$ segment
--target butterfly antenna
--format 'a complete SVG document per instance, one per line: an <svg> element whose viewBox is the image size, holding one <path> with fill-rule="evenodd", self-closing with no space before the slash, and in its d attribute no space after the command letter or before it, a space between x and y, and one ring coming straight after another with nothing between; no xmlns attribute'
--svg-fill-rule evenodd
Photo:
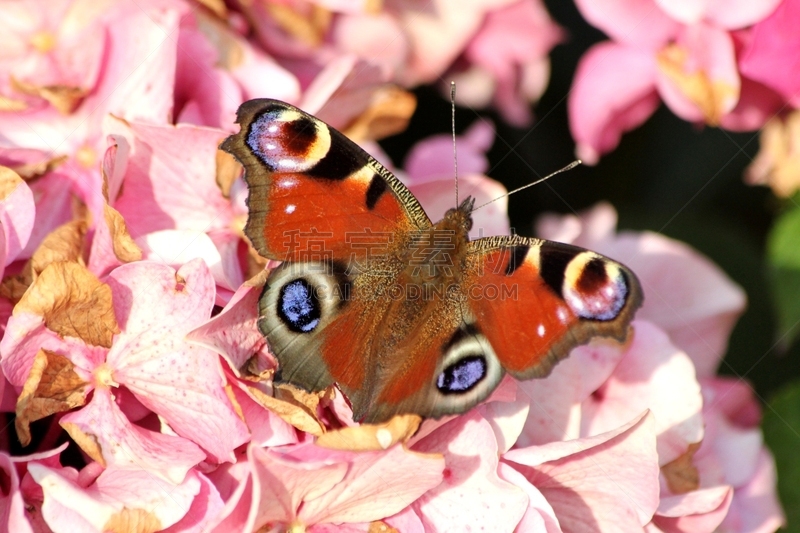
<svg viewBox="0 0 800 533"><path fill-rule="evenodd" d="M456 85L454 81L451 81L451 89L450 93L451 103L451 126L453 145L454 167L455 191L455 206L459 207L458 182L457 153L456 144L455 116L456 110L455 101L456 89Z"/></svg>
<svg viewBox="0 0 800 533"><path fill-rule="evenodd" d="M543 182L556 175L570 170L583 163L581 160L576 160L564 167L548 175L533 182L497 197L475 208L470 212L474 212L502 198L506 197Z"/></svg>

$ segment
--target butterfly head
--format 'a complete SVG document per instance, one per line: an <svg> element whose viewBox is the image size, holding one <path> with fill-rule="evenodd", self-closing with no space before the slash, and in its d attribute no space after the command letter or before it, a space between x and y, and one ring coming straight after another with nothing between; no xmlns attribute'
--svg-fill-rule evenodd
<svg viewBox="0 0 800 533"><path fill-rule="evenodd" d="M466 236L471 229L473 224L471 214L473 210L475 199L469 196L460 203L458 207L449 209L445 214L444 218L437 225L444 229L454 230L458 234L462 234Z"/></svg>

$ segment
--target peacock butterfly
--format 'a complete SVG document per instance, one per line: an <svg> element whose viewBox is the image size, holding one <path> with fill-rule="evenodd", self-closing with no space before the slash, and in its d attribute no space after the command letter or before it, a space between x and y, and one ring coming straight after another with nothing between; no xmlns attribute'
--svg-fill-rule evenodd
<svg viewBox="0 0 800 533"><path fill-rule="evenodd" d="M244 166L249 212L245 233L261 256L284 263L272 270L259 301L258 326L280 364L275 378L310 391L320 391L336 383L350 400L356 420L378 424L402 412L434 417L463 412L487 398L506 372L521 380L544 376L575 347L599 335L625 341L631 320L643 297L638 279L627 267L593 252L565 244L516 236L499 236L469 240L474 200L468 197L434 225L411 192L387 169L338 131L293 106L276 100L261 99L245 102L238 110L239 131L220 145Z"/></svg>

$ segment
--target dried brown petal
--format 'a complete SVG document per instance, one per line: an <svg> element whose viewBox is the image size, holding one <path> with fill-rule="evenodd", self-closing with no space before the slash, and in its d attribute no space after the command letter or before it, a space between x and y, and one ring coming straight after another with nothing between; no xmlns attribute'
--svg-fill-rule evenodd
<svg viewBox="0 0 800 533"><path fill-rule="evenodd" d="M5 200L10 194L14 192L23 181L21 178L13 169L0 165L0 200Z"/></svg>
<svg viewBox="0 0 800 533"><path fill-rule="evenodd" d="M84 239L87 233L88 225L86 221L81 219L77 219L63 224L48 234L36 250L30 260L30 265L32 276L32 280L37 278L46 267L52 263L59 262L69 262L84 265L83 256Z"/></svg>
<svg viewBox="0 0 800 533"><path fill-rule="evenodd" d="M74 371L74 365L66 357L40 349L35 357L33 365L16 404L16 417L15 424L19 440L25 446L29 445L31 438L29 425L33 422L59 412L67 411L75 407L84 405L86 394L86 383Z"/></svg>
<svg viewBox="0 0 800 533"><path fill-rule="evenodd" d="M325 431L325 427L316 414L316 407L319 402L319 396L295 388L289 385L279 385L274 388L276 397L269 396L257 388L249 387L249 391L255 400L285 421L301 431L317 436L322 435Z"/></svg>
<svg viewBox="0 0 800 533"><path fill-rule="evenodd" d="M49 265L44 269L15 307L13 313L27 312L42 316L47 327L63 337L69 336L81 339L88 344L110 348L113 336L120 331L116 320L112 303L112 294L109 286L101 282L83 266L76 263L56 262Z"/></svg>
<svg viewBox="0 0 800 533"><path fill-rule="evenodd" d="M38 86L10 77L11 86L16 90L22 93L42 98L46 100L62 114L67 115L76 109L87 95L89 91L83 88L59 85L47 86Z"/></svg>
<svg viewBox="0 0 800 533"><path fill-rule="evenodd" d="M34 163L28 163L16 165L12 165L11 168L24 180L29 181L38 178L51 171L65 162L69 157L65 155L50 157ZM0 101L3 99L0 96ZM0 109L2 106L0 103Z"/></svg>
<svg viewBox="0 0 800 533"><path fill-rule="evenodd" d="M691 443L686 452L671 462L661 467L661 471L665 478L670 491L675 494L681 494L693 491L699 488L699 473L692 461L694 455L699 448L701 443Z"/></svg>
<svg viewBox="0 0 800 533"><path fill-rule="evenodd" d="M103 531L111 533L151 533L160 531L164 528L156 515L144 509L136 509L125 508L111 516L103 526Z"/></svg>
<svg viewBox="0 0 800 533"><path fill-rule="evenodd" d="M121 262L131 262L141 260L142 256L142 251L129 234L126 224L121 214L115 209L106 204L104 207L104 216L111 235L114 254Z"/></svg>
<svg viewBox="0 0 800 533"><path fill-rule="evenodd" d="M357 451L367 451L384 450L399 442L405 442L416 433L422 420L420 416L413 414L396 415L387 422L382 424L363 424L359 426L349 427L328 431L317 439L316 444L327 448Z"/></svg>
<svg viewBox="0 0 800 533"><path fill-rule="evenodd" d="M401 533L395 528L394 528L382 521L376 521L370 523L368 533Z"/></svg>
<svg viewBox="0 0 800 533"><path fill-rule="evenodd" d="M366 140L378 140L404 131L407 127L408 123L416 108L416 97L411 93L401 88L394 86L385 86L375 91L372 95L369 105L365 111L343 130L348 137L357 141Z"/></svg>
<svg viewBox="0 0 800 533"><path fill-rule="evenodd" d="M225 198L229 198L232 185L237 178L241 175L243 168L230 154L221 150L217 150L216 157L216 182Z"/></svg>

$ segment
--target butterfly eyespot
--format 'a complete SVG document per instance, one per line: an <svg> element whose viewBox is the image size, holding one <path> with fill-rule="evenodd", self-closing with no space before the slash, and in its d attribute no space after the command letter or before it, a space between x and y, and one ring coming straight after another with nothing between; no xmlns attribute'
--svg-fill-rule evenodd
<svg viewBox="0 0 800 533"><path fill-rule="evenodd" d="M245 142L257 157L273 171L294 172L307 171L317 164L329 151L331 143L330 135L326 127L317 121L296 111L279 108L271 108L261 114L251 125Z"/></svg>
<svg viewBox="0 0 800 533"><path fill-rule="evenodd" d="M291 330L297 333L310 333L318 326L321 318L321 308L318 296L312 286L305 279L298 279L288 282L281 288L278 303L278 315L285 325Z"/></svg>
<svg viewBox="0 0 800 533"><path fill-rule="evenodd" d="M628 293L628 286L626 278L622 270L614 263L603 259L590 252L585 252L576 256L569 264L565 272L565 281L563 291L563 295L566 302L575 314L581 318L600 321L614 320L625 306Z"/></svg>
<svg viewBox="0 0 800 533"><path fill-rule="evenodd" d="M445 368L443 372L438 376L436 385L440 392L446 394L467 392L473 388L484 379L487 373L487 363L485 358L481 355L471 355L463 358L451 365Z"/></svg>

